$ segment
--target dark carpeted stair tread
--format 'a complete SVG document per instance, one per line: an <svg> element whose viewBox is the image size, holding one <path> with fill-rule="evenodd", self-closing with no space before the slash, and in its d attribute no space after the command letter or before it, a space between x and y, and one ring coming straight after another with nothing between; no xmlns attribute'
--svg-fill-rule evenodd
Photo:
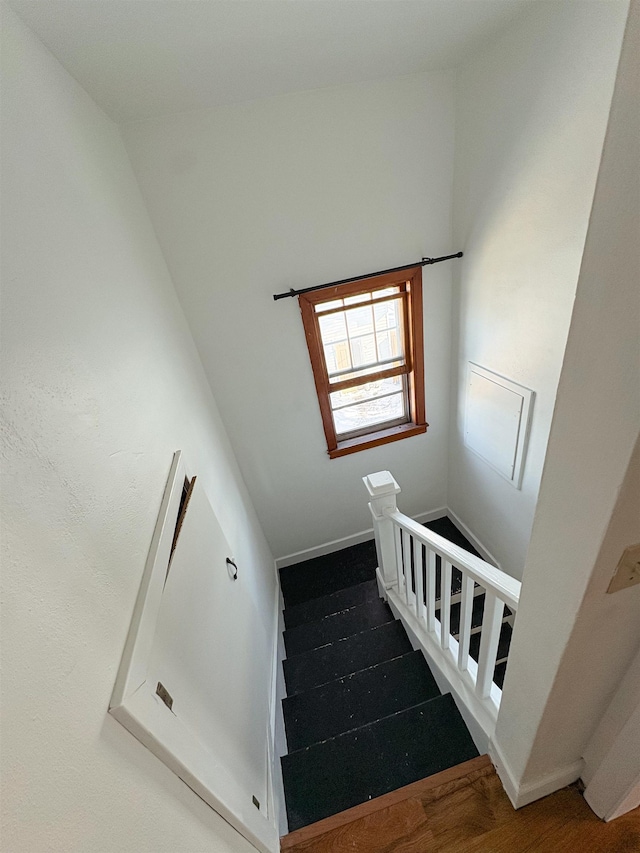
<svg viewBox="0 0 640 853"><path fill-rule="evenodd" d="M415 705L439 695L439 689L421 651L414 651L282 700L289 753L295 751Z"/></svg>
<svg viewBox="0 0 640 853"><path fill-rule="evenodd" d="M456 527L453 521L446 516L424 523L424 526L474 555L479 557L481 556L464 534ZM454 565L452 573L452 595L460 593L462 588L462 573ZM436 572L435 595L437 601L441 596L441 558L436 555Z"/></svg>
<svg viewBox="0 0 640 853"><path fill-rule="evenodd" d="M377 598L338 613L332 614L314 622L308 623L285 630L284 635L285 648L289 657L327 644L336 640L351 636L367 629L381 625L394 619L393 615L388 605L379 598Z"/></svg>
<svg viewBox="0 0 640 853"><path fill-rule="evenodd" d="M412 647L400 621L395 620L351 636L289 658L283 662L285 680L289 696L334 680L389 659L397 657L411 651Z"/></svg>
<svg viewBox="0 0 640 853"><path fill-rule="evenodd" d="M287 608L284 612L284 620L286 628L291 628L320 619L327 616L378 598L379 594L376 580L369 580L328 595L322 596Z"/></svg>
<svg viewBox="0 0 640 853"><path fill-rule="evenodd" d="M507 657L510 645L512 634L512 629L509 623L504 622L501 629L498 647L497 660ZM476 662L478 661L481 638L481 632L471 635L469 647L469 653Z"/></svg>
<svg viewBox="0 0 640 853"><path fill-rule="evenodd" d="M280 580L285 604L287 608L375 578L375 571L377 562L374 539L369 541L287 567L280 569Z"/></svg>
<svg viewBox="0 0 640 853"><path fill-rule="evenodd" d="M446 694L339 736L281 757L290 831L337 813L475 757L478 753L451 696Z"/></svg>
<svg viewBox="0 0 640 853"><path fill-rule="evenodd" d="M494 671L494 676L493 680L496 684L496 685L502 689L506 672L507 661L497 664Z"/></svg>
<svg viewBox="0 0 640 853"><path fill-rule="evenodd" d="M481 556L464 534L457 528L452 520L445 516L438 519L424 523L424 526L441 536L445 538L476 556Z"/></svg>

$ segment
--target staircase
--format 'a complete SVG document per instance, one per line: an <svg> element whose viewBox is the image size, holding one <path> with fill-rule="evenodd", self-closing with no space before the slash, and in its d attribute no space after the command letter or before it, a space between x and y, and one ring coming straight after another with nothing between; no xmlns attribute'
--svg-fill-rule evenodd
<svg viewBox="0 0 640 853"><path fill-rule="evenodd" d="M373 540L279 571L285 604L285 649L284 673L287 691L283 709L289 754L281 758L290 833L473 758L479 755L450 694L441 694L421 651L414 651L400 621L395 619L388 605L379 598L375 573L377 559ZM428 524L435 531L474 553L472 546L447 518ZM454 630L456 585L453 569L451 619ZM503 626L506 637L512 628L506 620ZM472 645L480 623L472 628ZM482 611L478 594L480 619Z"/></svg>

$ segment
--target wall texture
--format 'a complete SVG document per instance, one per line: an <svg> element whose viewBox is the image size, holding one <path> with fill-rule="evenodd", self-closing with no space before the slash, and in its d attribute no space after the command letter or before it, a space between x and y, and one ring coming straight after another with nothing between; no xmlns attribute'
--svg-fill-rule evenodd
<svg viewBox="0 0 640 853"><path fill-rule="evenodd" d="M260 615L246 643L246 654L230 662L253 686L252 724L267 730L274 627L274 561L255 516L136 185L119 131L5 6L3 25L3 336L2 498L4 531L2 650L11 667L3 672L3 849L15 851L133 851L246 851L254 849L106 713L173 451L181 447L207 492L248 579L247 588ZM264 786L265 754L260 743L260 785Z"/></svg>
<svg viewBox="0 0 640 853"><path fill-rule="evenodd" d="M455 274L452 414L450 440L449 504L510 574L521 578L534 513L608 115L627 8L627 2L602 3L538 3L480 55L458 70L457 84L454 213L454 244L466 253ZM522 488L519 492L463 444L465 387L469 360L534 390L536 395Z"/></svg>
<svg viewBox="0 0 640 853"><path fill-rule="evenodd" d="M279 557L371 527L361 476L376 470L390 469L403 489L401 508L412 515L445 504L449 391L451 263L425 269L424 281L427 418L431 425L427 434L329 461L297 300L272 301L272 294L419 260L423 256L450 253L450 218L453 148L453 76L443 72L297 94L128 125L122 130L133 164L254 504L274 553Z"/></svg>
<svg viewBox="0 0 640 853"><path fill-rule="evenodd" d="M591 736L640 644L639 585L607 596L606 589L623 549L640 538L639 452L640 410L640 313L638 221L640 213L640 106L637 98L638 62L640 55L640 6L634 4L624 42L579 280L524 576L523 588L496 735L512 775L525 787L533 788L546 778L578 778L581 760ZM637 743L628 745L637 758Z"/></svg>

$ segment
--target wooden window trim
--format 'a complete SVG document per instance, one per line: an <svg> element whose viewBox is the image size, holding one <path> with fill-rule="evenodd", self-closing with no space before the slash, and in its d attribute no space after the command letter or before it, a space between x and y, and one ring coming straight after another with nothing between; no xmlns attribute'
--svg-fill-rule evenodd
<svg viewBox="0 0 640 853"><path fill-rule="evenodd" d="M354 282L299 295L299 303L329 455L332 459L426 432L428 426L425 415L422 280L422 268L418 266L405 271L364 278ZM366 377L330 384L324 357L319 324L319 315L315 309L316 304L389 287L400 287L404 311L406 369L388 368ZM331 392L388 375L407 375L410 422L394 426L389 426L354 437L338 440L335 431L329 396Z"/></svg>

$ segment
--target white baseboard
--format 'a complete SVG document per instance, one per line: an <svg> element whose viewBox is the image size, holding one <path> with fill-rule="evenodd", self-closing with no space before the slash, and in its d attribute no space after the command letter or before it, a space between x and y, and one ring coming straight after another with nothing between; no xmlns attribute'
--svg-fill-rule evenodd
<svg viewBox="0 0 640 853"><path fill-rule="evenodd" d="M446 506L444 506L412 516L415 521L421 524L440 518L448 514L448 510Z"/></svg>
<svg viewBox="0 0 640 853"><path fill-rule="evenodd" d="M340 550L367 541L374 539L373 529L371 528L366 530L307 549L302 550L276 559L276 566L278 569L293 565Z"/></svg>
<svg viewBox="0 0 640 853"><path fill-rule="evenodd" d="M492 740L489 746L489 754L507 795L515 808L518 809L559 790L576 781L581 775L584 763L582 759L560 768L553 772L530 782L522 784L517 781L498 744Z"/></svg>
<svg viewBox="0 0 640 853"><path fill-rule="evenodd" d="M277 570L286 567L332 553L374 538L373 527L332 541L280 557L275 560ZM501 565L490 552L451 509L446 506L423 512L413 516L414 520L422 524L447 515L468 539L480 554L484 560L501 569Z"/></svg>
<svg viewBox="0 0 640 853"><path fill-rule="evenodd" d="M461 519L457 515L453 510L447 508L446 513L455 524L464 534L476 549L484 560L502 571L502 567L498 561L484 545L477 538Z"/></svg>
<svg viewBox="0 0 640 853"><path fill-rule="evenodd" d="M318 557L323 556L366 541L372 540L374 536L373 528L369 528L360 532L307 549L302 550L276 559L276 568L279 569ZM414 519L420 523L433 520L447 514L446 506L416 515ZM469 539L475 544L475 540Z"/></svg>
<svg viewBox="0 0 640 853"><path fill-rule="evenodd" d="M284 605L277 568L276 570L275 611L274 615L275 627L273 658L271 709L269 737L269 751L270 811L277 826L280 837L288 833L288 823L285 805L284 786L280 758L288 752L284 724L282 700L286 695L282 663L286 656L283 637L284 626Z"/></svg>

